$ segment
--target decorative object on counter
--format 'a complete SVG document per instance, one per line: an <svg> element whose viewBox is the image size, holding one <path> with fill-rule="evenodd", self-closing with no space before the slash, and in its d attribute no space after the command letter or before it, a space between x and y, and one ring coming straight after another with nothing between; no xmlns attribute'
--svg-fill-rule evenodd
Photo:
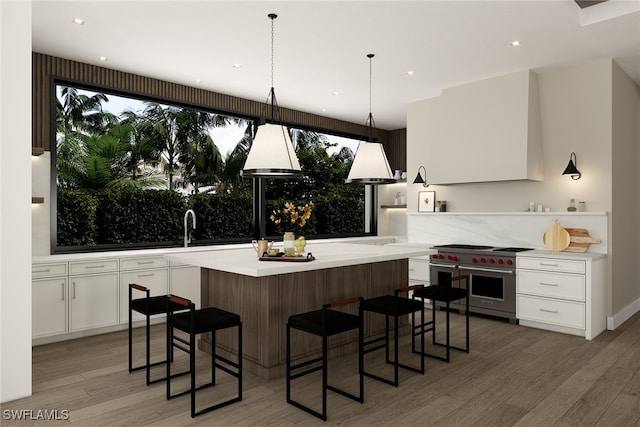
<svg viewBox="0 0 640 427"><path fill-rule="evenodd" d="M303 254L305 251L306 244L306 240L304 236L300 236L295 240L294 244L295 248L295 252L298 254Z"/></svg>
<svg viewBox="0 0 640 427"><path fill-rule="evenodd" d="M402 205L402 196L401 192L397 192L395 196L395 199L394 204L397 205Z"/></svg>
<svg viewBox="0 0 640 427"><path fill-rule="evenodd" d="M570 199L570 204L568 208L567 207L567 211L571 212L575 212L577 210L575 204L575 199L571 198L573 199Z"/></svg>
<svg viewBox="0 0 640 427"><path fill-rule="evenodd" d="M569 233L565 229L561 227L558 220L556 219L553 226L546 231L543 235L543 240L545 247L553 251L559 252L565 250L569 246L570 242L570 238Z"/></svg>
<svg viewBox="0 0 640 427"><path fill-rule="evenodd" d="M288 130L284 125L276 123L280 123L274 87L274 20L278 17L273 13L267 14L271 22L271 87L264 109L271 112L271 123L265 123L259 126L243 167L241 171L241 176L246 177L290 178L301 177L302 173Z"/></svg>
<svg viewBox="0 0 640 427"><path fill-rule="evenodd" d="M413 184L422 184L422 186L426 188L426 187L430 186L426 180L426 169L424 166L420 166L416 177L413 182ZM424 170L424 179L422 176L420 172Z"/></svg>
<svg viewBox="0 0 640 427"><path fill-rule="evenodd" d="M279 249L275 248L271 248L270 250L269 248L268 255L271 256L277 256L281 254L285 254L279 251Z"/></svg>
<svg viewBox="0 0 640 427"><path fill-rule="evenodd" d="M264 239L256 240L252 240L252 244L254 248L256 251L258 257L262 256L266 253L270 253L271 249L272 251L273 241L270 242Z"/></svg>
<svg viewBox="0 0 640 427"><path fill-rule="evenodd" d="M564 250L567 252L578 252L582 253L586 252L591 244L598 244L602 241L598 239L591 238L588 231L583 228L564 228L569 234L570 238L570 242L569 246Z"/></svg>
<svg viewBox="0 0 640 427"><path fill-rule="evenodd" d="M367 121L369 131L368 142L359 142L356 153L347 178L345 183L377 185L378 184L388 184L397 182L392 176L388 160L382 144L378 142L374 142L373 134L373 130L375 126L371 110L371 67L372 59L375 55L371 53L366 56L369 58L370 77L369 75L369 104L370 110Z"/></svg>
<svg viewBox="0 0 640 427"><path fill-rule="evenodd" d="M395 170L394 175L393 179L394 178L396 180L400 180L402 175L402 171L400 170Z"/></svg>
<svg viewBox="0 0 640 427"><path fill-rule="evenodd" d="M578 204L578 211L581 212L586 212L586 202L584 201L580 201Z"/></svg>
<svg viewBox="0 0 640 427"><path fill-rule="evenodd" d="M537 207L537 212L543 212L543 206L542 204L538 204Z"/></svg>
<svg viewBox="0 0 640 427"><path fill-rule="evenodd" d="M531 201L530 203L529 201L529 210L527 211L531 212L534 212L535 208L535 202Z"/></svg>
<svg viewBox="0 0 640 427"><path fill-rule="evenodd" d="M435 191L420 191L418 194L418 212L434 212L435 208Z"/></svg>
<svg viewBox="0 0 640 427"><path fill-rule="evenodd" d="M402 172L401 177L402 180L406 180L407 176L407 173L406 172Z"/></svg>
<svg viewBox="0 0 640 427"><path fill-rule="evenodd" d="M581 178L581 174L579 170L577 168L577 160L575 152L570 153L570 159L568 164L563 173L561 174L565 175L569 175L573 180L577 180Z"/></svg>
<svg viewBox="0 0 640 427"><path fill-rule="evenodd" d="M273 211L270 220L276 224L282 225L285 229L298 227L300 228L304 227L312 212L314 204L311 200L308 204L296 206L290 202L285 202L284 208ZM293 231L286 231L283 236L285 256L291 256L295 254L295 235Z"/></svg>

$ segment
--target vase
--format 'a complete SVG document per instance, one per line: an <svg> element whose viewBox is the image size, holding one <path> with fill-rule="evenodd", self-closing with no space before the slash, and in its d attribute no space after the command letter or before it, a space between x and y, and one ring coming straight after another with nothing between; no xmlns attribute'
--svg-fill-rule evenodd
<svg viewBox="0 0 640 427"><path fill-rule="evenodd" d="M295 250L297 254L304 254L306 245L306 240L303 236L299 236L295 241L294 243L295 247Z"/></svg>
<svg viewBox="0 0 640 427"><path fill-rule="evenodd" d="M284 248L284 252L285 256L294 256L295 254L295 236L293 232L291 231L286 231L283 236Z"/></svg>

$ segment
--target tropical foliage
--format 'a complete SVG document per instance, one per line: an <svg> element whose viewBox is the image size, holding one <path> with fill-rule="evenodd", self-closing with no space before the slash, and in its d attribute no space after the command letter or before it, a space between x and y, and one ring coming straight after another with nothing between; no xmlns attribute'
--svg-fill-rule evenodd
<svg viewBox="0 0 640 427"><path fill-rule="evenodd" d="M186 208L192 207L198 214L198 229L193 233L198 240L234 240L251 238L254 232L252 209L252 180L240 176L254 133L254 122L243 119L192 109L147 102L137 111L126 110L117 115L105 110L110 95L85 91L66 86L59 89L57 103L56 173L58 190L57 219L57 246L122 245L180 241L182 231L182 216ZM335 145L326 136L317 132L294 130L292 136L298 157L306 176L298 180L268 180L266 185L267 209L265 216L286 200L295 201L303 206L313 200L318 211L305 230L306 234L362 233L364 220L364 187L343 184L354 155L347 147L335 152ZM224 158L212 136L211 129L230 126L240 126L245 132ZM332 206L347 205L354 220L338 215L327 215ZM279 226L267 227L267 232L280 233Z"/></svg>

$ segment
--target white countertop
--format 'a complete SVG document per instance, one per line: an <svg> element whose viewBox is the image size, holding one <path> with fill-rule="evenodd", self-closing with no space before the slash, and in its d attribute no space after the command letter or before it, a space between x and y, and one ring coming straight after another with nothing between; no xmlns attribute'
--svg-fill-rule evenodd
<svg viewBox="0 0 640 427"><path fill-rule="evenodd" d="M210 269L256 277L258 277L355 265L394 260L426 255L428 249L420 248L413 248L385 245L368 245L349 243L325 243L321 244L307 244L307 250L312 253L316 260L308 262L259 261L255 249L236 249L224 251L213 251L165 254L165 258L170 261L197 266Z"/></svg>
<svg viewBox="0 0 640 427"><path fill-rule="evenodd" d="M516 257L525 257L548 258L558 258L574 260L594 260L604 258L608 255L607 254L597 253L592 253L584 252L586 253L576 252L559 252L547 250L532 250L530 251L520 252L516 254Z"/></svg>

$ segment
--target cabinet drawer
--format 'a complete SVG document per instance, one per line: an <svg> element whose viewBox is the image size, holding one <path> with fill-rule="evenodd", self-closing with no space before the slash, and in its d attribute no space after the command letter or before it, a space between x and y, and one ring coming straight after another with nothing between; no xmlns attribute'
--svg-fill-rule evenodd
<svg viewBox="0 0 640 427"><path fill-rule="evenodd" d="M168 264L163 256L157 256L153 257L120 258L120 270L127 270L142 269L158 267L166 267Z"/></svg>
<svg viewBox="0 0 640 427"><path fill-rule="evenodd" d="M67 276L67 262L64 263L38 264L32 265L32 278L39 278L59 276Z"/></svg>
<svg viewBox="0 0 640 427"><path fill-rule="evenodd" d="M409 279L421 281L429 281L429 269L428 260L409 258L409 269L408 273L409 275Z"/></svg>
<svg viewBox="0 0 640 427"><path fill-rule="evenodd" d="M540 271L520 270L518 273L517 292L521 293L558 298L569 299L583 301L585 300L585 276L576 274L568 274L544 272Z"/></svg>
<svg viewBox="0 0 640 427"><path fill-rule="evenodd" d="M70 268L70 275L85 274L101 273L106 272L118 271L118 259L111 259L109 260L104 260L76 262L69 262Z"/></svg>
<svg viewBox="0 0 640 427"><path fill-rule="evenodd" d="M517 257L517 267L520 268L541 270L548 271L558 271L583 274L585 273L585 261L548 258Z"/></svg>
<svg viewBox="0 0 640 427"><path fill-rule="evenodd" d="M521 319L585 330L585 303L567 301L524 295L518 295L517 318Z"/></svg>

